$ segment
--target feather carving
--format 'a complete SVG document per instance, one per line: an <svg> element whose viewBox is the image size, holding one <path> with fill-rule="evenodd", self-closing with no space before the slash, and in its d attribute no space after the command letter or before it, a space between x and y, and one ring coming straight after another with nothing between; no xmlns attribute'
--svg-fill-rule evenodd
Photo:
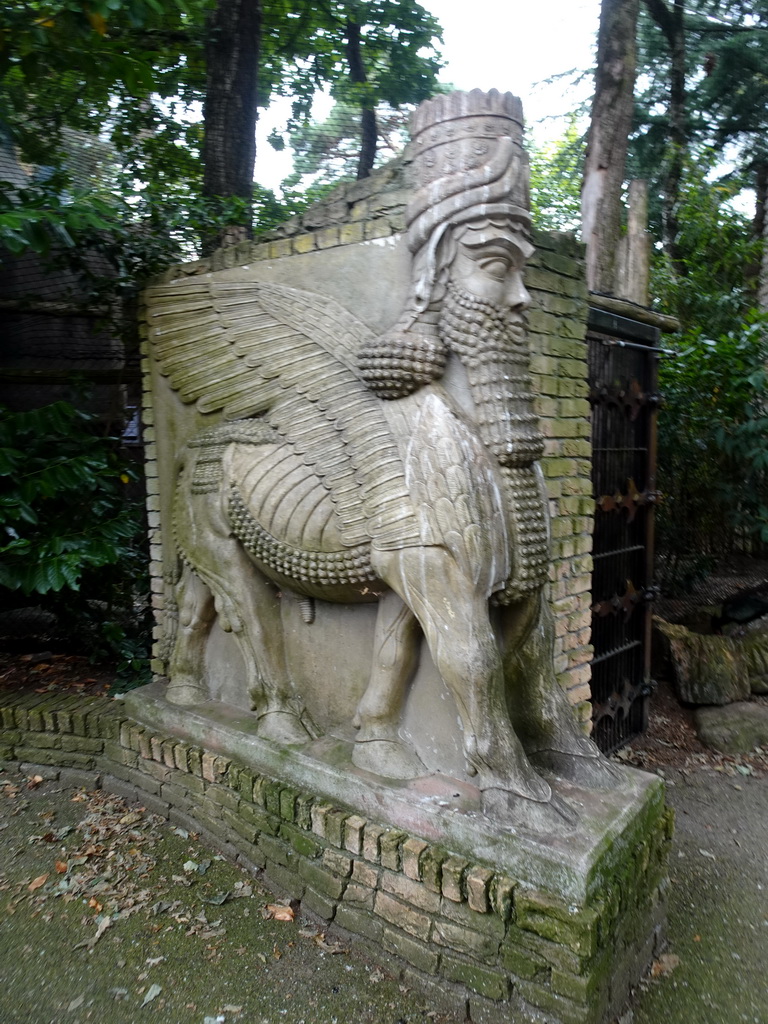
<svg viewBox="0 0 768 1024"><path fill-rule="evenodd" d="M199 411L232 420L262 416L290 451L300 456L312 476L326 488L335 508L344 545L352 547L375 540L387 546L420 542L420 530L407 489L400 451L378 400L357 376L356 357L359 346L373 337L371 330L331 298L276 284L221 282L203 278L174 282L148 289L149 333L158 368L184 403L195 404Z"/></svg>

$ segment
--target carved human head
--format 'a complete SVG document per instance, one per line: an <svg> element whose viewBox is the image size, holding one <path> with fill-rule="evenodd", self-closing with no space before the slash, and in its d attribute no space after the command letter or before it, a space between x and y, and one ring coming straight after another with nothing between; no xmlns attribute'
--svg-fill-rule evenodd
<svg viewBox="0 0 768 1024"><path fill-rule="evenodd" d="M531 253L527 157L522 146L523 112L519 99L509 93L475 90L438 96L421 104L413 116L407 161L413 193L406 212L407 242L412 258L411 289L398 325L360 352L360 371L368 386L386 398L400 397L443 375L447 351L438 329L440 305L450 284L487 304L520 314L529 300L522 281L522 266Z"/></svg>

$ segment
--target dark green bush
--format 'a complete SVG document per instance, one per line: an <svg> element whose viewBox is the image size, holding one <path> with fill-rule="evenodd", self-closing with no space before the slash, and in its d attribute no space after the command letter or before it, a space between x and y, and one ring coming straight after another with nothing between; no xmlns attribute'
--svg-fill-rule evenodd
<svg viewBox="0 0 768 1024"><path fill-rule="evenodd" d="M688 331L680 340L677 356L663 362L659 379L665 402L659 421L659 481L664 497L657 515L661 581L668 586L686 587L720 558L736 550L749 554L761 554L768 546L768 380L765 367L768 356L768 317L753 311L739 328L709 339L699 330Z"/></svg>
<svg viewBox="0 0 768 1024"><path fill-rule="evenodd" d="M6 607L30 601L57 615L60 629L95 658L109 658L121 674L130 679L146 672L148 636L147 610L149 590L142 503L130 493L138 475L122 455L118 439L103 436L96 418L63 401L28 412L12 412L0 406L0 599Z"/></svg>

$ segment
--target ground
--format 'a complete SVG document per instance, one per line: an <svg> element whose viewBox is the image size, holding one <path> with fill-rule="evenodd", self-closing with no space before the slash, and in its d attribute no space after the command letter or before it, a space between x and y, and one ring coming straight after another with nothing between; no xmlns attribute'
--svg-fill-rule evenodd
<svg viewBox="0 0 768 1024"><path fill-rule="evenodd" d="M0 771L0 1019L6 1024L85 1024L90 1021L130 1024L145 1019L164 1024L345 1024L458 1023L461 1018L443 1014L420 994L403 988L354 941L335 935L208 850L191 834L108 794L68 788L38 772ZM728 758L706 750L696 739L691 716L662 684L653 698L649 731L616 756L622 761L664 775L678 820L671 864L668 952L658 959L620 1019L622 1024L768 1024L768 1001L764 966L768 952L768 751ZM0 688L110 693L111 675L77 657L47 654L0 656Z"/></svg>

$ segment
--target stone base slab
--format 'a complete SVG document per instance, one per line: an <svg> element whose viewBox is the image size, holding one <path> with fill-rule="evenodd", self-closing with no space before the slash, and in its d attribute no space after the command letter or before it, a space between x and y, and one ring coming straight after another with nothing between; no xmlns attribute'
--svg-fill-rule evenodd
<svg viewBox="0 0 768 1024"><path fill-rule="evenodd" d="M206 839L251 870L262 869L269 880L326 921L361 938L374 954L397 958L405 983L434 992L438 1005L466 1011L471 1020L600 1024L616 1014L662 941L670 819L659 780L633 772L622 792L591 801L583 794L582 820L590 810L590 824L553 852L545 838L482 828L468 792L448 807L410 787L394 787L395 795L377 804L387 786L379 781L367 803L355 804L356 789L370 788L371 779L362 773L341 802L333 794L346 770L341 742L325 761L289 755L257 740L225 753L222 744L233 721L224 707L191 712L166 705L158 691L144 689L128 702L37 694L3 698L0 757L37 766L57 766L81 780L90 777L178 823L202 832ZM391 820L409 803L425 828L417 830ZM568 799L582 798L579 791L568 788Z"/></svg>

